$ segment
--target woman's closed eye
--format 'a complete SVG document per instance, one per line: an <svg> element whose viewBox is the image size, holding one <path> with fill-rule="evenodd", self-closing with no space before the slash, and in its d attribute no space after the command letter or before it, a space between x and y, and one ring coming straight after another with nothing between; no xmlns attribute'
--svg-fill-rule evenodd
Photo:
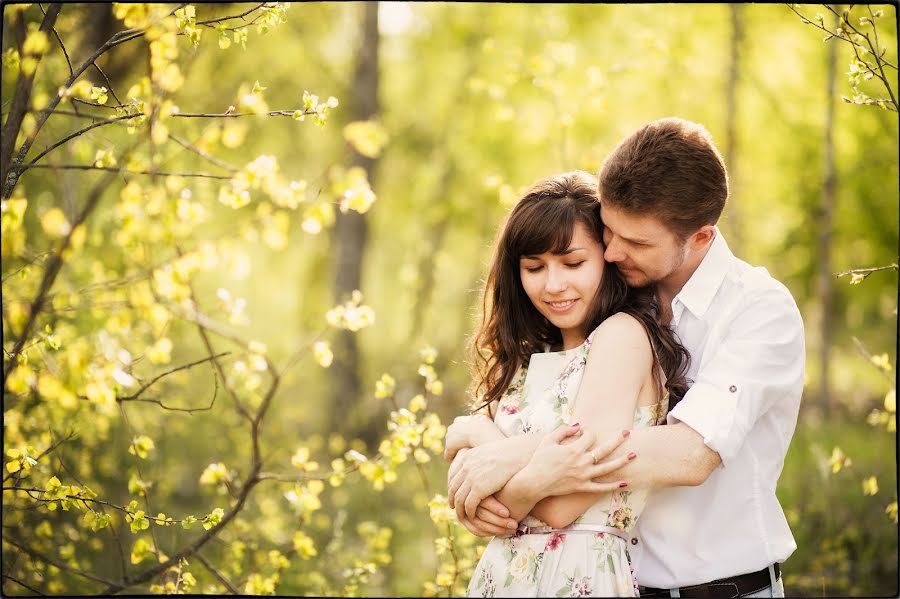
<svg viewBox="0 0 900 599"><path fill-rule="evenodd" d="M586 260L581 260L579 261L570 263L566 263L565 265L570 268L577 268L586 262Z"/></svg>

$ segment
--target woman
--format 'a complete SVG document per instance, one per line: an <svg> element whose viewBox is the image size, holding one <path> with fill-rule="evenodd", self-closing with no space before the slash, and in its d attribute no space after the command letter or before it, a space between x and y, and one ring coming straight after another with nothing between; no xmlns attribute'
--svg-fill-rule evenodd
<svg viewBox="0 0 900 599"><path fill-rule="evenodd" d="M646 491L626 489L623 482L614 493L599 485L594 491L557 496L540 484L552 447L584 433L584 439L607 438L628 429L662 423L670 396L679 397L685 388L686 352L668 329L658 325L652 289L629 289L615 267L608 267L603 259L602 226L596 176L576 171L543 179L532 186L512 210L500 234L485 289L483 322L474 340L478 405L488 416L450 427L447 449L480 446L498 456L525 454L528 461L495 497L509 513L508 527L519 523L517 531L501 528L505 519L479 507L480 525L466 524L475 534L500 533L488 544L470 583L469 596L635 596L638 592L625 542L644 502ZM575 420L580 426L559 428Z"/></svg>

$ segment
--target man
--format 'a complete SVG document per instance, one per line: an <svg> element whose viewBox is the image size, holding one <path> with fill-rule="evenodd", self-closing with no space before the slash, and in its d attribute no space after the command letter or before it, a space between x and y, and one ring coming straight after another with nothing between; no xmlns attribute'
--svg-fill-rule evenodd
<svg viewBox="0 0 900 599"><path fill-rule="evenodd" d="M801 316L788 290L764 269L752 267L732 254L716 225L729 194L725 166L705 127L679 118L665 118L647 124L620 143L601 167L599 188L606 260L615 263L631 286L655 285L662 321L672 327L691 356L687 374L692 387L667 416L667 425L636 430L610 454L608 462L634 451L640 458L594 479L595 484L625 479L630 486L654 488L630 539L630 551L643 596L719 597L754 596L773 597L784 596L779 565L797 548L774 491L796 423L804 377L805 351ZM451 501L490 510L493 504L481 501L496 491L485 483L464 485L461 496L459 482L469 470L464 454L451 469Z"/></svg>

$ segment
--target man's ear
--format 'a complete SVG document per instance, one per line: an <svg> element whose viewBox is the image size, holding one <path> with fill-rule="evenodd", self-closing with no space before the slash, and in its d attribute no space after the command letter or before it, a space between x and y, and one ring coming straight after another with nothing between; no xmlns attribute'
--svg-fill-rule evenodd
<svg viewBox="0 0 900 599"><path fill-rule="evenodd" d="M695 252L705 250L715 237L716 231L714 225L704 225L693 234L691 236L688 241L688 244L691 250Z"/></svg>

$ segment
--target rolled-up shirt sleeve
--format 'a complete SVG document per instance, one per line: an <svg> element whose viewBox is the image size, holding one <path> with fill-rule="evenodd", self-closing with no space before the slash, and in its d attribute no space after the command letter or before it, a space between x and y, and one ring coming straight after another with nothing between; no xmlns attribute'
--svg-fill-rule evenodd
<svg viewBox="0 0 900 599"><path fill-rule="evenodd" d="M668 422L682 421L700 434L707 446L717 452L725 468L740 449L757 420L779 401L798 401L804 378L805 351L802 319L793 299L782 287L754 290L744 297L720 331L720 341L707 347L712 353L703 357L693 385L668 416Z"/></svg>

